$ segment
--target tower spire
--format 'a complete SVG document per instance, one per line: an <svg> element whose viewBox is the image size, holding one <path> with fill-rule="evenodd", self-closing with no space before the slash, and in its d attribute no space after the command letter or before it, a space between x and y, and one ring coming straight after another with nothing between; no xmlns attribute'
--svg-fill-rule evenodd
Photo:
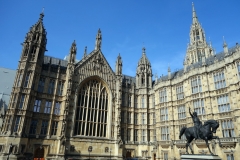
<svg viewBox="0 0 240 160"><path fill-rule="evenodd" d="M198 19L196 13L194 6L194 3L192 1L192 12L193 24L198 23Z"/></svg>
<svg viewBox="0 0 240 160"><path fill-rule="evenodd" d="M212 48L206 41L205 34L204 30L198 20L198 19L194 5L194 3L192 3L192 22L190 30L190 43L187 47L186 60L185 58L184 65L185 67L194 63L198 62L202 60L202 55L206 56L204 57L206 58L212 55L213 54L212 49Z"/></svg>

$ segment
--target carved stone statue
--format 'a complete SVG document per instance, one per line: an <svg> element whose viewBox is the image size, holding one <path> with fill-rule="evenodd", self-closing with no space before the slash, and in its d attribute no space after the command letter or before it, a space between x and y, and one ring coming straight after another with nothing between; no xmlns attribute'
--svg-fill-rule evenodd
<svg viewBox="0 0 240 160"><path fill-rule="evenodd" d="M209 152L213 155L209 147L209 145L208 141L214 139L218 139L219 143L219 146L222 146L220 140L218 136L213 136L213 133L216 133L217 128L219 127L219 123L215 120L210 120L206 121L202 126L202 123L198 117L196 112L192 112L194 113L192 115L191 111L189 107L189 112L191 116L194 123L194 127L188 127L190 128L183 127L180 132L179 139L181 139L181 137L183 134L185 135L187 140L186 147L186 153L189 154L188 151L188 147L190 147L192 154L194 154L192 148L190 144L194 138L197 139L201 139L205 140L205 142L208 148Z"/></svg>

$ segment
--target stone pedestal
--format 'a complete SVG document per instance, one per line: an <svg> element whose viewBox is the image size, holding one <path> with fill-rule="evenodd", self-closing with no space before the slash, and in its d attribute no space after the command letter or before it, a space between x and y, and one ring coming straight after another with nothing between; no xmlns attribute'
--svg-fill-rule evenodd
<svg viewBox="0 0 240 160"><path fill-rule="evenodd" d="M184 154L186 155L181 155L181 160L221 160L221 158L217 155L210 155L196 154Z"/></svg>

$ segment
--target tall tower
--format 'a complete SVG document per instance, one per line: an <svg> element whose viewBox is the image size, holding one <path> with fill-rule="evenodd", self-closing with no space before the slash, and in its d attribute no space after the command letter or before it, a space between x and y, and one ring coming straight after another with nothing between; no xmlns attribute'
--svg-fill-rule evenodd
<svg viewBox="0 0 240 160"><path fill-rule="evenodd" d="M122 87L122 60L120 54L119 54L117 58L116 64L115 67L116 83L116 92L117 96L116 94L117 99L116 99L117 115L117 125L115 130L117 131L117 136L114 137L118 137L116 138L119 139L121 138L121 131L120 133L121 127L120 128L121 122L121 112L122 92L123 88Z"/></svg>
<svg viewBox="0 0 240 160"><path fill-rule="evenodd" d="M136 88L138 91L138 97L137 101L140 105L137 106L140 108L141 108L141 110L138 114L142 121L141 126L141 134L140 132L141 137L146 137L141 140L148 143L150 140L150 128L148 124L150 123L149 120L150 116L149 107L150 109L149 102L149 92L152 88L152 72L151 65L146 55L146 50L144 46L142 49L142 56L138 63L136 77Z"/></svg>
<svg viewBox="0 0 240 160"><path fill-rule="evenodd" d="M207 44L204 30L198 20L196 12L194 6L193 2L192 4L192 23L190 31L190 43L187 48L187 51L184 63L184 65L188 66L194 63L202 61L203 56L204 57L206 58L214 54L213 52L213 48L211 46Z"/></svg>
<svg viewBox="0 0 240 160"><path fill-rule="evenodd" d="M36 95L36 90L37 84L34 83L38 81L41 70L41 66L44 58L44 53L46 49L47 40L46 37L46 32L44 28L43 21L44 14L41 12L39 19L36 24L31 27L29 32L26 35L25 40L22 45L23 47L15 79L11 95L10 101L6 115L6 122L3 127L2 130L5 134L9 135L13 134L16 137L21 136L27 134L27 132L25 129L28 119L32 112L30 107L32 107L35 100L34 95Z"/></svg>
<svg viewBox="0 0 240 160"><path fill-rule="evenodd" d="M66 81L67 85L66 92L65 108L64 113L63 123L61 131L61 135L66 136L70 136L70 135L73 130L69 131L71 132L65 132L67 131L66 128L68 125L73 128L73 124L69 123L68 124L67 117L70 109L70 105L71 106L75 105L73 103L75 102L71 101L72 95L71 95L73 90L72 86L73 82L73 78L75 67L75 63L76 59L77 49L75 39L71 46L69 54L68 64L67 65L67 73L66 77L67 77Z"/></svg>

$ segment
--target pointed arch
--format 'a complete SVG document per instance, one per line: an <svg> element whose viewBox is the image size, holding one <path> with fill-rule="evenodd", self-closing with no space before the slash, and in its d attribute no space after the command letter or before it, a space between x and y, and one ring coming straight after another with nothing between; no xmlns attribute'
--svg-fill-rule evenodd
<svg viewBox="0 0 240 160"><path fill-rule="evenodd" d="M100 78L95 76L96 77L91 77L87 79L83 82L81 84L76 91L75 115L74 120L75 122L74 127L74 131L73 135L78 136L84 136L103 137L107 137L108 135L108 127L109 129L108 120L111 119L109 112L110 114L111 112L111 107L109 107L111 102L109 101L111 96L110 90L109 90L107 85Z"/></svg>

